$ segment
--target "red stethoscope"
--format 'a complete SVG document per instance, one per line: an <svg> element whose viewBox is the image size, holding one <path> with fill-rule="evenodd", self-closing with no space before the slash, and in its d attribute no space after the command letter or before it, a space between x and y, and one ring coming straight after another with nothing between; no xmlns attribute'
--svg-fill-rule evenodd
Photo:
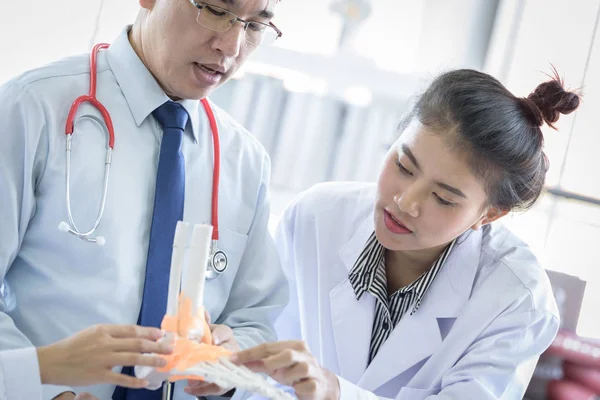
<svg viewBox="0 0 600 400"><path fill-rule="evenodd" d="M67 136L66 145L66 203L69 222L61 221L59 225L59 231L70 233L85 241L95 243L101 246L105 244L105 239L101 236L92 236L96 230L103 216L106 201L107 189L115 137L113 124L109 112L96 97L97 77L97 55L100 50L108 48L109 44L102 43L94 46L90 56L90 87L89 94L78 97L73 103L67 118L65 132ZM95 223L89 231L83 232L78 229L74 221L71 209L70 192L70 177L72 137L74 132L75 116L79 107L85 102L89 103L97 109L100 113L106 129L108 139L101 201ZM220 165L220 145L218 128L214 114L207 99L202 99L201 102L208 117L212 133L214 158L211 215L213 228L211 249L206 277L210 280L226 270L228 262L225 253L216 248L219 236L218 223L218 196ZM92 118L101 122L96 118Z"/></svg>

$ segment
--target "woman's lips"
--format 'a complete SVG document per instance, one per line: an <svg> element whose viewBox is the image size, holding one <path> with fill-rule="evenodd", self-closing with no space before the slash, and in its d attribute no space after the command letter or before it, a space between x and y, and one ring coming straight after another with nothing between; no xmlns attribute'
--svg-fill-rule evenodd
<svg viewBox="0 0 600 400"><path fill-rule="evenodd" d="M387 229L391 232L395 234L409 234L413 232L409 229L395 217L390 213L386 210L384 210L384 223Z"/></svg>

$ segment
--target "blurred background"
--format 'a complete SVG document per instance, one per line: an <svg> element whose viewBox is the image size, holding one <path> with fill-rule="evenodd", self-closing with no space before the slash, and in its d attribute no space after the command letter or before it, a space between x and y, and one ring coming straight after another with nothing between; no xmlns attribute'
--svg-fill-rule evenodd
<svg viewBox="0 0 600 400"><path fill-rule="evenodd" d="M581 90L585 99L577 112L561 118L557 132L546 128L546 151L552 164L547 181L548 192L532 211L507 217L504 222L530 245L551 274L566 323L564 327L585 338L600 339L600 155L600 136L594 116L600 111L600 44L598 28L600 0L333 0L282 0L274 22L285 33L275 46L259 49L236 77L214 93L212 99L252 132L265 145L273 161L273 213L276 217L296 193L318 182L334 180L374 180L386 149L396 136L395 127L412 100L436 74L454 67L470 67L494 74L516 95L526 96L556 68L568 87ZM21 72L64 56L88 51L97 41L111 42L136 15L138 4L135 0L57 0L50 2L0 1L0 47L4 56L0 63L0 84Z"/></svg>

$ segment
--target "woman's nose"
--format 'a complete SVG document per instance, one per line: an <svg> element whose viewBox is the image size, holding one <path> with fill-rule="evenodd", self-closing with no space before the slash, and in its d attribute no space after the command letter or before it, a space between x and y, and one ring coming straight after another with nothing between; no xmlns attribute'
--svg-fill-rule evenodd
<svg viewBox="0 0 600 400"><path fill-rule="evenodd" d="M419 196L417 192L418 191L413 189L415 188L409 187L400 194L394 195L394 201L398 207L402 212L407 214L414 218L418 218L420 211Z"/></svg>

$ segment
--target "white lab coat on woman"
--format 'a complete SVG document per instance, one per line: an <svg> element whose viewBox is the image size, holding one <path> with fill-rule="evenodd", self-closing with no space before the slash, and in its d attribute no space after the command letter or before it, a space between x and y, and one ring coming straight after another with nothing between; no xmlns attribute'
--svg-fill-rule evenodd
<svg viewBox="0 0 600 400"><path fill-rule="evenodd" d="M369 365L368 358L376 299L367 292L358 300L347 276L374 229L373 217L375 185L360 183L337 183L319 185L299 196L285 211L276 229L275 240L292 290L292 299L277 324L279 339L302 338L323 366L340 376L341 399L452 400L522 399L539 355L550 345L559 327L558 311L547 276L528 247L501 225L485 226L480 230L467 232L461 236L414 314L406 313Z"/></svg>

